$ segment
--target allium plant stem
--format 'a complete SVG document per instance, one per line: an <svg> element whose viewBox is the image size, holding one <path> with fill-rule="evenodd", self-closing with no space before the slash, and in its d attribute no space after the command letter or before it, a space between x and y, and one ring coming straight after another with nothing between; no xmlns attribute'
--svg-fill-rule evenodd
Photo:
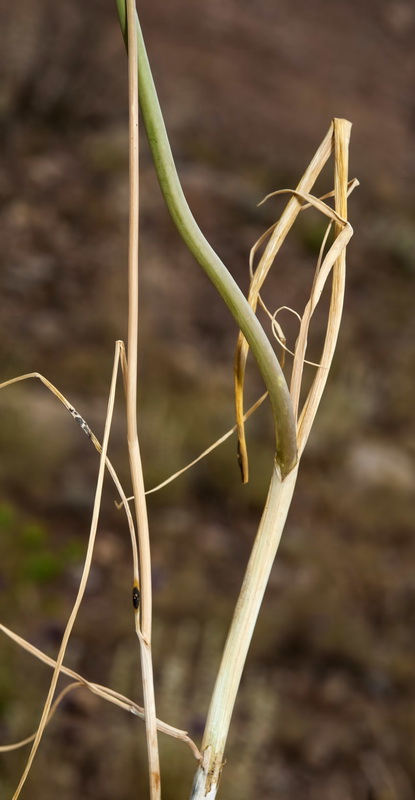
<svg viewBox="0 0 415 800"><path fill-rule="evenodd" d="M282 481L278 465L274 464L268 496L238 600L222 658L211 701L202 746L202 760L196 773L190 800L212 800L216 797L223 761L223 757L230 723L244 665L270 573L281 538L296 482L298 466Z"/></svg>

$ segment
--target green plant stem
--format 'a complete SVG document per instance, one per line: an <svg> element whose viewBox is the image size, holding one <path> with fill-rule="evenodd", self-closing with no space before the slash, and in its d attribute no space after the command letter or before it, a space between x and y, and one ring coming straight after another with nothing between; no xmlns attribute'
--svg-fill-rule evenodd
<svg viewBox="0 0 415 800"><path fill-rule="evenodd" d="M297 463L296 428L289 391L279 363L267 336L245 297L221 260L207 241L196 222L188 205L179 180L173 158L148 59L139 21L137 16L139 97L141 110L161 190L174 223L187 246L215 286L230 310L238 326L243 333L251 348L269 393L274 417L276 436L276 458L284 478ZM125 42L128 47L125 0L116 0L121 27Z"/></svg>
<svg viewBox="0 0 415 800"><path fill-rule="evenodd" d="M211 701L202 744L202 760L196 773L190 800L212 800L216 795L223 763L223 756L232 713L247 654L271 570L281 538L296 482L298 467L291 471L288 477L282 480L278 467L274 465L268 496L246 572L225 646Z"/></svg>

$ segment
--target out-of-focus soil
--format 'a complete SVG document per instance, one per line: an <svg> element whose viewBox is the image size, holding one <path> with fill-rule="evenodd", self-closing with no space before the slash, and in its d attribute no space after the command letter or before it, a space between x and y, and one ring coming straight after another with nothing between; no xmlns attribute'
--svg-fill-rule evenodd
<svg viewBox="0 0 415 800"><path fill-rule="evenodd" d="M345 315L333 371L301 469L297 492L252 645L231 729L221 791L227 800L412 800L415 796L415 539L414 532L415 195L414 6L407 0L257 2L178 0L162 3L143 0L139 10L182 183L200 225L246 292L249 248L284 208L281 199L256 207L266 193L295 185L335 115L352 120L351 173L362 183L349 202L355 235L349 250ZM36 370L54 382L101 437L115 340L126 336L126 280L128 185L126 60L113 2L24 0L0 6L0 198L1 380ZM270 413L263 408L248 425L252 481L241 487L232 440L164 491L149 497L154 579L154 653L159 716L200 740L215 672L264 499L273 458ZM88 533L98 462L96 453L66 412L38 381L31 380L0 392L0 620L54 656L78 586ZM210 284L182 245L165 210L143 138L142 177L140 427L147 486L154 485L197 454L233 424L232 361L237 329ZM22 798L126 800L146 796L146 756L142 722L80 691L69 694L47 731ZM131 607L131 564L126 523L113 504L114 488L107 482L90 584L65 662L89 678L141 700L138 659ZM51 673L2 637L0 667L0 744L23 738L35 729ZM324 226L316 212L306 212L298 222L266 287L269 306L304 307ZM163 800L187 797L195 764L184 744L161 737ZM0 798L11 798L27 756L26 750L0 755ZM110 454L128 491L124 417L119 401ZM310 340L310 356L318 360L324 321L319 315ZM248 375L248 400L262 391L255 368ZM290 317L281 319L292 345L297 331ZM329 168L319 182L322 193L332 187Z"/></svg>

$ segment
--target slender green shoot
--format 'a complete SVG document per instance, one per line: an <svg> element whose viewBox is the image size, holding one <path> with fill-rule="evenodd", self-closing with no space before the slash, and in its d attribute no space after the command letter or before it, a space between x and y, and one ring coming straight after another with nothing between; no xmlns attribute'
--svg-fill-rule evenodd
<svg viewBox="0 0 415 800"><path fill-rule="evenodd" d="M172 218L187 247L204 270L221 295L252 350L270 397L273 412L276 436L276 458L283 476L287 475L297 462L297 453L295 423L287 385L276 355L261 325L243 294L225 266L204 236L196 222L188 205L178 177L155 87L138 17L136 17L136 31L138 46L138 70L140 107L162 193ZM126 0L116 0L122 32L127 45Z"/></svg>

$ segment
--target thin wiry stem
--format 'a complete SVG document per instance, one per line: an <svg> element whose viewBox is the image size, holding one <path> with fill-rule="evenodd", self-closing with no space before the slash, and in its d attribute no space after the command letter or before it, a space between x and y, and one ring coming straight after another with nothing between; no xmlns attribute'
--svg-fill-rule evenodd
<svg viewBox="0 0 415 800"><path fill-rule="evenodd" d="M353 232L349 223L345 223L347 218L348 174L348 160L351 123L346 120L335 118L334 123L335 189L335 209L337 217L335 221L335 233L338 244L341 238L346 239L344 245L336 252L333 266L333 277L332 290L327 328L321 363L301 413L298 426L298 443L300 454L304 450L327 380L330 367L333 359L341 321L344 300L346 265L346 250L345 245ZM323 273L323 266L313 286L313 292L309 303L315 306L321 293L326 277Z"/></svg>
<svg viewBox="0 0 415 800"><path fill-rule="evenodd" d="M60 672L80 683L92 693L99 697L144 720L145 716L144 709L127 697L107 687L89 681L76 672L66 667L62 664ZM47 655L23 638L2 624L0 624L1 631L25 650L52 668L56 668L56 661ZM200 759L201 755L194 742L191 740L186 731L174 727L160 720L157 720L157 726L159 731L182 741L189 745L196 759ZM0 746L0 752L5 752L11 749L15 749L17 745L7 745L5 746ZM22 746L22 742L19 742L17 746Z"/></svg>
<svg viewBox="0 0 415 800"><path fill-rule="evenodd" d="M136 631L139 638L144 702L151 800L159 800L161 795L159 758L151 646L152 598L150 540L143 474L137 428L137 390L138 332L138 301L139 283L138 260L139 232L139 118L138 95L138 61L136 27L135 23L136 13L135 0L127 0L129 114L129 151L130 163L129 174L130 196L129 218L128 291L128 364L124 362L126 369L127 434L130 468L134 495L139 544L141 608L136 610Z"/></svg>
<svg viewBox="0 0 415 800"><path fill-rule="evenodd" d="M48 717L67 646L85 591L92 560L100 510L105 469L105 464L114 405L120 348L117 341L114 361L101 454L89 537L86 556L80 583L76 599L64 632L52 678L34 742L26 765L12 800L17 800L25 783L41 740Z"/></svg>
<svg viewBox="0 0 415 800"><path fill-rule="evenodd" d="M54 701L50 709L45 725L45 727L48 725L54 716L61 702L65 697L69 693L75 689L83 687L85 688L83 682L77 681L68 685L62 690ZM0 752L10 752L19 749L24 746L33 742L36 737L36 731L33 734L20 741L10 744L11 745L0 746Z"/></svg>
<svg viewBox="0 0 415 800"><path fill-rule="evenodd" d="M7 387L22 381L33 378L40 380L43 385L62 403L84 432L88 437L98 453L102 453L102 447L99 441L87 423L75 409L69 401L45 376L38 372L31 372L16 377L0 383L0 390ZM133 582L138 581L138 553L136 535L133 519L125 493L115 470L110 460L107 455L105 461L108 471L111 476L120 496L121 502L116 506L119 508L124 507L129 527L132 550L133 564ZM118 341L119 348L123 353L124 346L122 342Z"/></svg>
<svg viewBox="0 0 415 800"><path fill-rule="evenodd" d="M202 460L228 439L236 432L237 428L236 424L207 448L203 451L193 460L160 483L150 489L146 490L145 494L148 495L157 492L175 480ZM246 413L244 417L245 421L255 412L268 396L268 392L265 392L250 408ZM122 503L115 502L116 508L121 509ZM133 496L126 498L127 502L134 500Z"/></svg>
<svg viewBox="0 0 415 800"><path fill-rule="evenodd" d="M300 331L296 348L293 369L290 391L292 399L295 417L297 417L301 381L305 359L305 354L307 343L307 334L311 317L321 296L327 278L340 254L345 252L345 248L353 233L350 223L320 199L307 193L291 190L279 190L268 195L265 199L284 193L288 191L298 198L313 206L334 222L336 222L336 238L325 257L323 263L319 257L310 298L305 309L301 322ZM323 249L330 230L329 227L323 240ZM327 364L315 366L328 370ZM335 137L337 138L337 128L334 124Z"/></svg>
<svg viewBox="0 0 415 800"><path fill-rule="evenodd" d="M277 224L273 228L268 243L255 272L249 288L248 301L254 313L256 310L260 292L262 286L279 250L302 208L302 199L293 196L289 201ZM246 365L250 344L241 325L241 330L238 337L235 355L234 368L236 419L238 427L238 435L240 462L243 482L248 482L248 459L243 419L244 411L243 397ZM331 124L327 134L312 159L297 187L297 192L306 193L310 191L317 177L330 156L333 148L333 124Z"/></svg>

